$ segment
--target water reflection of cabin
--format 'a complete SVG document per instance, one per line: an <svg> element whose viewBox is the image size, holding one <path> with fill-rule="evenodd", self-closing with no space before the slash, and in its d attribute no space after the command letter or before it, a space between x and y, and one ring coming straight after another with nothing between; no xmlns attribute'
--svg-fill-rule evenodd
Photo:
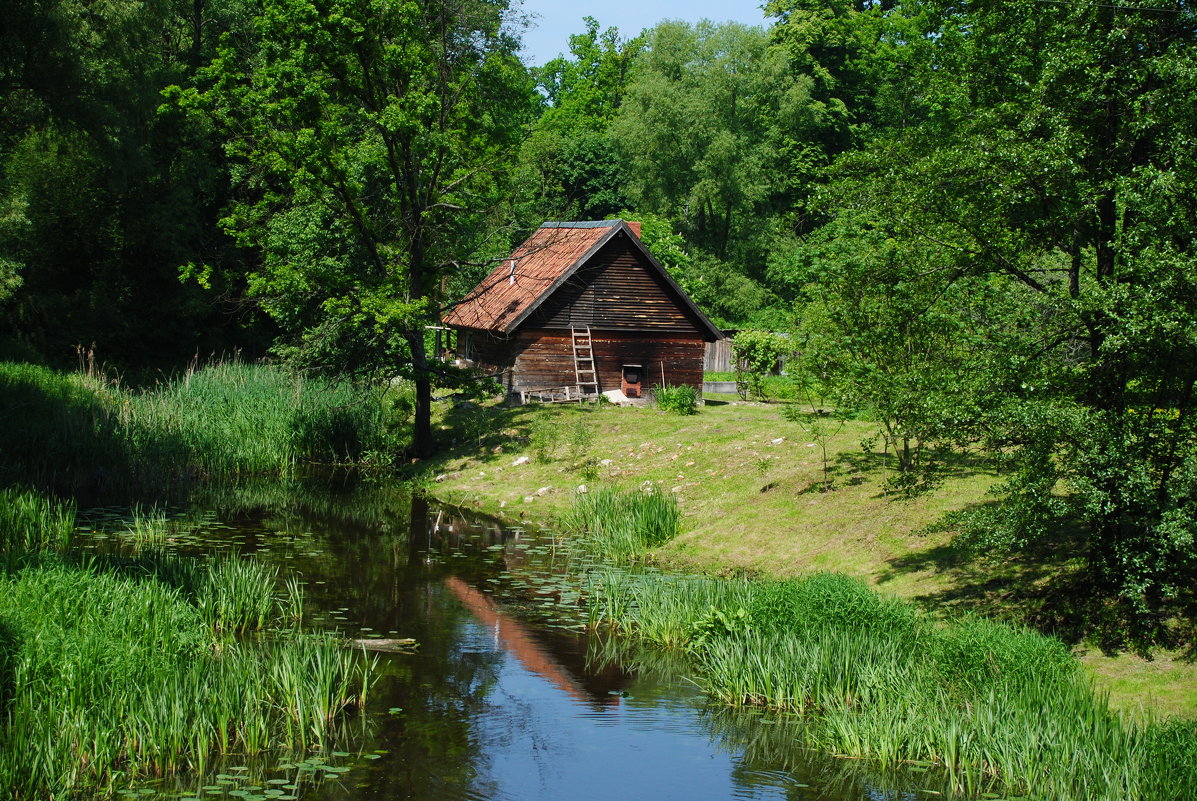
<svg viewBox="0 0 1197 801"><path fill-rule="evenodd" d="M628 388L628 377L635 376L645 389L663 381L670 386L687 385L701 390L705 343L721 339L717 329L679 287L639 239L640 224L616 220L592 222L546 222L444 317L444 323L457 331L456 357L499 379L510 396L547 394L547 399L582 396Z"/></svg>

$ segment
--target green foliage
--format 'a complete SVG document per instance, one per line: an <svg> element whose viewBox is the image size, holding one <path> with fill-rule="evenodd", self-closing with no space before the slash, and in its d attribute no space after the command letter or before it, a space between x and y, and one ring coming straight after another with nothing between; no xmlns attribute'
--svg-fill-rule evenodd
<svg viewBox="0 0 1197 801"><path fill-rule="evenodd" d="M981 7L927 6L940 16L939 34L910 53L921 54L921 114L838 161L823 200L830 223L806 245L803 319L834 372L840 393L857 407L874 409L903 472L924 470L924 456L938 447L984 442L1012 468L998 502L968 534L971 543L1000 547L1040 544L1063 529L1077 532L1092 592L1117 612L1118 641L1141 648L1176 637L1167 621L1191 608L1193 513L1197 339L1191 223L1194 174L1188 167L1193 116L1177 112L1194 86L1194 50L1172 44L1193 31L1191 14L1118 13L1100 6L1071 6L1044 19L1031 1Z"/></svg>
<svg viewBox="0 0 1197 801"><path fill-rule="evenodd" d="M277 596L279 581L278 570L252 560L229 557L218 557L208 564L201 585L195 589L197 607L205 622L213 631L230 633L260 630L280 614L282 610ZM294 617L296 610L290 609L287 616Z"/></svg>
<svg viewBox="0 0 1197 801"><path fill-rule="evenodd" d="M530 438L530 443L537 461L543 463L548 463L554 460L560 445L563 433L559 424L554 420L545 418L538 421L531 431Z"/></svg>
<svg viewBox="0 0 1197 801"><path fill-rule="evenodd" d="M239 0L206 0L189 8L161 0L139 4L119 0L98 4L64 0L14 0L6 6L5 44L0 71L0 295L13 294L0 310L0 339L11 338L55 364L64 364L77 344L94 343L106 359L139 366L169 367L197 353L263 344L252 331L252 316L230 316L207 301L199 287L178 283L177 268L186 263L222 265L234 258L231 241L216 232L213 219L224 195L225 174L219 145L206 130L159 108L164 86L188 82L218 36L237 24L245 5ZM213 289L234 294L239 286L216 281ZM14 268L19 269L20 287L14 286Z"/></svg>
<svg viewBox="0 0 1197 801"><path fill-rule="evenodd" d="M704 21L694 25L679 21L664 21L647 33L647 49L637 60L635 76L611 130L632 168L630 187L636 206L667 215L685 226L688 238L721 259L730 256L733 241L759 233L753 213L773 202L784 189L783 153L778 128L768 125L788 112L790 77L784 70L776 71L766 54L768 39L765 31L733 23L715 24Z"/></svg>
<svg viewBox="0 0 1197 801"><path fill-rule="evenodd" d="M856 629L899 638L912 637L925 626L908 603L881 596L858 579L837 573L816 573L803 579L764 583L753 592L749 611L753 627L761 631L774 632L793 632L830 627Z"/></svg>
<svg viewBox="0 0 1197 801"><path fill-rule="evenodd" d="M766 400L765 387L765 378L777 371L782 359L791 354L794 348L791 340L776 333L747 329L737 332L732 342L732 349L736 362L736 380L738 385L744 385L740 390L741 397L746 399L750 395L759 400Z"/></svg>
<svg viewBox="0 0 1197 801"><path fill-rule="evenodd" d="M226 142L241 189L222 223L244 247L260 249L262 266L250 276L250 290L285 329L291 356L326 371L392 375L405 372L417 388L412 447L421 456L432 452L430 368L424 329L439 316L441 280L483 245L491 222L486 212L498 204L508 171L506 167L534 107L532 83L517 57L518 42L504 26L507 2L441 0L395 3L385 0L266 0L248 37L226 40L209 67L201 71L202 91L177 90L183 105L214 125Z"/></svg>
<svg viewBox="0 0 1197 801"><path fill-rule="evenodd" d="M296 634L267 644L227 639L211 628L198 607L186 601L179 591L154 578L134 578L50 561L0 578L0 692L7 700L0 722L0 784L17 797L69 797L141 776L160 776L187 769L200 770L216 754L255 753L275 747L304 749L331 745L340 711L360 703L370 680L368 662L330 642ZM226 590L227 570L217 567L199 597Z"/></svg>
<svg viewBox="0 0 1197 801"><path fill-rule="evenodd" d="M670 386L658 386L653 387L654 402L659 409L677 415L691 415L696 413L701 392L690 386L682 385L670 387Z"/></svg>
<svg viewBox="0 0 1197 801"><path fill-rule="evenodd" d="M964 617L931 640L931 656L944 682L980 692L1006 684L1013 685L1034 682L1057 686L1077 676L1080 668L1066 646L1058 640L1028 629L977 617Z"/></svg>
<svg viewBox="0 0 1197 801"><path fill-rule="evenodd" d="M565 529L585 535L585 542L607 558L622 562L638 562L646 559L650 550L668 542L680 532L681 514L675 498L650 485L640 490L624 490L612 488L603 488L575 495L572 507L565 515L562 522Z"/></svg>
<svg viewBox="0 0 1197 801"><path fill-rule="evenodd" d="M155 487L203 475L285 474L301 461L341 462L359 460L403 447L405 431L392 425L375 395L347 384L300 378L276 367L228 362L190 371L172 381L141 391L123 389L119 384L80 374L64 374L38 367L0 363L0 467L16 475L75 484L127 483Z"/></svg>
<svg viewBox="0 0 1197 801"><path fill-rule="evenodd" d="M0 554L7 554L27 549L64 548L74 528L75 516L73 505L52 502L40 494L28 489L14 488L0 489Z"/></svg>

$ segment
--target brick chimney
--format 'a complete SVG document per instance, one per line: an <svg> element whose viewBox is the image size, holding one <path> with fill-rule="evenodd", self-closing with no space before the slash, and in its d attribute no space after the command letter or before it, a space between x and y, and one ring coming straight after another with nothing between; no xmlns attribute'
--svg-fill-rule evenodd
<svg viewBox="0 0 1197 801"><path fill-rule="evenodd" d="M635 221L625 221L637 239L641 239L641 222Z"/></svg>

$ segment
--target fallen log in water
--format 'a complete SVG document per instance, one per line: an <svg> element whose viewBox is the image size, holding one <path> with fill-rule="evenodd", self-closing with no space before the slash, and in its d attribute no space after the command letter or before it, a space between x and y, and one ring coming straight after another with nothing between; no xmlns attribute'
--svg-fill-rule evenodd
<svg viewBox="0 0 1197 801"><path fill-rule="evenodd" d="M416 651L420 645L415 639L409 638L386 639L380 638L369 638L367 639L353 639L348 641L351 646L371 651L394 653L410 653Z"/></svg>

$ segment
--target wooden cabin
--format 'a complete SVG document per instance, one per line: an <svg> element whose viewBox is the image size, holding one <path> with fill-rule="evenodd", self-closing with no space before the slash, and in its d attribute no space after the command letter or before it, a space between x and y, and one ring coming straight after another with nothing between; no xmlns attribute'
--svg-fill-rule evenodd
<svg viewBox="0 0 1197 801"><path fill-rule="evenodd" d="M456 330L456 357L499 379L510 397L562 400L619 390L634 398L658 384L689 385L701 391L705 344L721 338L720 332L686 295L639 239L640 224L617 220L586 222L546 222L470 293L443 316L444 324Z"/></svg>

